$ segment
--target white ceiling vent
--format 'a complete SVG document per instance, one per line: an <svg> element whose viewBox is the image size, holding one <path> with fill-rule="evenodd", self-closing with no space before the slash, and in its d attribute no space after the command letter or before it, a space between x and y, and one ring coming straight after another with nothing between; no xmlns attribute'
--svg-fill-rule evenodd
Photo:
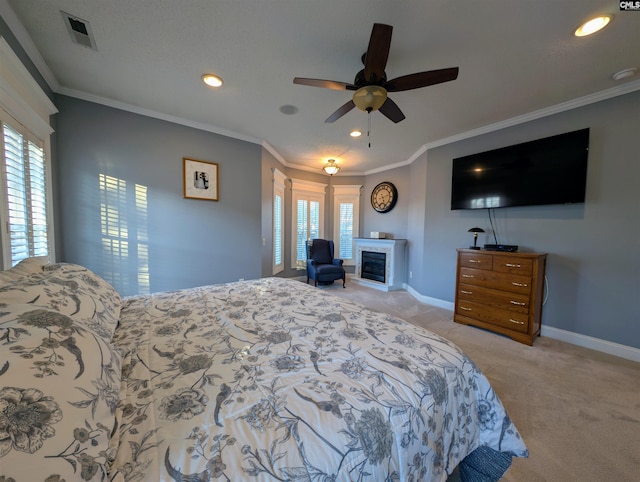
<svg viewBox="0 0 640 482"><path fill-rule="evenodd" d="M61 11L67 29L73 41L78 44L97 51L97 47L90 23L87 21L63 11Z"/></svg>

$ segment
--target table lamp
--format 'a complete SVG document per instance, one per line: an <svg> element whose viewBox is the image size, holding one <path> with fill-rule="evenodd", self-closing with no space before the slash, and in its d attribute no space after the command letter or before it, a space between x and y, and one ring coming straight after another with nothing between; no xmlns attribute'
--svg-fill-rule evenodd
<svg viewBox="0 0 640 482"><path fill-rule="evenodd" d="M470 246L470 250L471 249L479 250L481 248L477 246L477 243L478 233L483 233L485 232L482 228L476 227L471 228L467 231L473 233L474 238L474 242L473 246Z"/></svg>

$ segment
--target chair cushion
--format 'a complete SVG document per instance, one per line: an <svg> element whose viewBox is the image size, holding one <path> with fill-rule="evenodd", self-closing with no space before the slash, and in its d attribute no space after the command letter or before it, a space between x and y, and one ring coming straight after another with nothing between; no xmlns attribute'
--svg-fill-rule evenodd
<svg viewBox="0 0 640 482"><path fill-rule="evenodd" d="M344 270L342 267L330 264L324 264L316 267L316 273L318 276L333 275L338 275L338 277L342 277Z"/></svg>

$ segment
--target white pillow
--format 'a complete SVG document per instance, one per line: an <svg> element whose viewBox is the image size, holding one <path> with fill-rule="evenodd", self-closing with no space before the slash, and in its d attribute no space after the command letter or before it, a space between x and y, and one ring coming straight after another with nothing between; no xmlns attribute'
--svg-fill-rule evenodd
<svg viewBox="0 0 640 482"><path fill-rule="evenodd" d="M30 275L17 278L11 283L0 285L0 302L9 306L13 304L24 304L56 310L97 333L109 343L119 320L121 305L121 298L118 292L106 281L88 269L79 265L67 263L58 263L41 267L41 270Z"/></svg>

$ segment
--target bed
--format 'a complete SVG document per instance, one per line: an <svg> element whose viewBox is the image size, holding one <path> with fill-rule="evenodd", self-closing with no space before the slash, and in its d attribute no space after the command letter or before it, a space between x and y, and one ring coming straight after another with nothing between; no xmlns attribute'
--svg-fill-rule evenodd
<svg viewBox="0 0 640 482"><path fill-rule="evenodd" d="M526 445L485 376L459 348L439 335L294 280L269 278L123 298L105 281L83 266L62 263L47 265L31 258L0 274L0 479L6 481L265 481L445 481L454 470L463 481L497 481L508 468L513 457L527 457Z"/></svg>

